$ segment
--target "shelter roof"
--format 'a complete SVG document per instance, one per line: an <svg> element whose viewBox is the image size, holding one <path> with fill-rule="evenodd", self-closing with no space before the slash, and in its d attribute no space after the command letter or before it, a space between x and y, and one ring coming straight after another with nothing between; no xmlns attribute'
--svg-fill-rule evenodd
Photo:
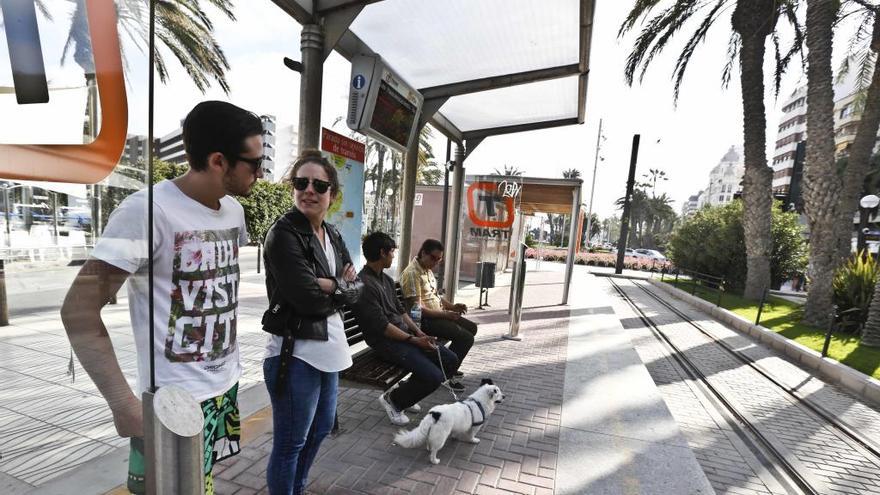
<svg viewBox="0 0 880 495"><path fill-rule="evenodd" d="M575 197L574 193L583 185L582 179L562 179L523 177L516 177L497 175L480 175L478 176L468 176L468 180L487 180L497 182L505 180L514 180L522 184L520 195L520 209L523 214L530 215L537 213L546 213L570 215Z"/></svg>
<svg viewBox="0 0 880 495"><path fill-rule="evenodd" d="M310 23L316 17L324 17L324 29L328 44L335 43L335 50L348 59L358 54L380 54L387 64L425 96L425 113L433 113L430 123L448 137L458 142L469 141L476 143L489 136L580 123L584 122L590 47L595 0L378 0L272 0L301 24Z"/></svg>

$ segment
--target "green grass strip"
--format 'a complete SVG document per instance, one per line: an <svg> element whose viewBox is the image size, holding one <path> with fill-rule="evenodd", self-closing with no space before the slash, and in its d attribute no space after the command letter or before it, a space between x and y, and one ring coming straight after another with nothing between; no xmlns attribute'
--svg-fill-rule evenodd
<svg viewBox="0 0 880 495"><path fill-rule="evenodd" d="M760 325L821 353L825 337L825 330L801 323L802 309L799 304L774 296L769 296L762 312ZM880 380L880 349L861 346L859 336L835 332L832 336L828 353L828 357L875 378ZM755 321L758 310L759 302L748 300L739 295L724 292L721 306L751 322ZM718 301L718 291L697 285L695 295L714 304ZM690 280L681 279L677 282L666 278L666 282L688 293L692 293L692 285Z"/></svg>

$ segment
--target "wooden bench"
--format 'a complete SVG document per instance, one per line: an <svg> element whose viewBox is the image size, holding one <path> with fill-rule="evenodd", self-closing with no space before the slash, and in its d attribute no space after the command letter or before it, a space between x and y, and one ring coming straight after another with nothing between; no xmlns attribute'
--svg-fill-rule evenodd
<svg viewBox="0 0 880 495"><path fill-rule="evenodd" d="M362 330L352 309L346 306L343 310L344 328L349 347L353 349L353 363L351 367L341 372L339 377L343 386L355 388L366 388L377 389L385 391L389 389L406 376L409 372L395 365L380 359L377 352L365 344ZM395 284L397 297L403 303L402 292L399 284Z"/></svg>

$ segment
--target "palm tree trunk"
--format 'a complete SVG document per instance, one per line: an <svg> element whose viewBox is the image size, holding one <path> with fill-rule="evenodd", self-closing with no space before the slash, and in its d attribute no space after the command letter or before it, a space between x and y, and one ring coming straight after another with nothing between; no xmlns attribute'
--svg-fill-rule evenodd
<svg viewBox="0 0 880 495"><path fill-rule="evenodd" d="M811 282L804 313L804 322L824 328L827 324L833 305L832 299L833 293L832 280L838 259L836 255L841 181L836 172L833 111L833 78L831 66L833 27L839 5L838 0L807 0L806 39L808 58L807 131L808 135L804 173L805 212L808 219L810 234L810 262L809 275Z"/></svg>
<svg viewBox="0 0 880 495"><path fill-rule="evenodd" d="M391 180L394 185L391 200L391 231L390 235L393 237L396 236L397 226L397 214L399 205L397 203L397 193L399 181L397 175L397 167L400 154L394 153L392 155L392 173ZM408 260L403 260L407 263L408 263Z"/></svg>
<svg viewBox="0 0 880 495"><path fill-rule="evenodd" d="M774 12L766 13L769 2L739 0L733 18L734 29L740 34L742 45L740 51L740 77L743 108L744 144L743 223L747 263L747 272L744 295L748 299L760 299L764 290L770 286L770 258L772 246L771 227L772 189L772 170L767 166L766 149L766 121L764 101L765 88L763 67L765 51L765 39L775 24Z"/></svg>
<svg viewBox="0 0 880 495"><path fill-rule="evenodd" d="M875 287L873 295L869 306L868 317L862 331L861 345L872 347L880 347L880 280Z"/></svg>
<svg viewBox="0 0 880 495"><path fill-rule="evenodd" d="M843 177L843 190L841 196L839 226L841 230L838 235L838 251L837 255L839 262L848 257L852 250L851 243L853 219L853 213L857 211L859 207L858 203L864 188L864 182L870 163L880 122L880 64L876 64L876 56L880 50L880 15L875 15L871 48L875 55L875 64L871 83L868 87L864 110L857 131L856 136L849 150L849 155Z"/></svg>
<svg viewBox="0 0 880 495"><path fill-rule="evenodd" d="M378 227L378 219L380 208L381 200L384 194L383 185L384 161L386 149L382 144L377 147L377 182L376 189L374 189L375 199L374 198L373 212L371 226L371 231L375 232Z"/></svg>

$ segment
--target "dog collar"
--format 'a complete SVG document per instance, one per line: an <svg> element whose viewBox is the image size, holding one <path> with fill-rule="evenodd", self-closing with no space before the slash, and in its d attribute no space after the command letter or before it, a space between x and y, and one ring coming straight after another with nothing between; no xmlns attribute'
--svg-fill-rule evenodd
<svg viewBox="0 0 880 495"><path fill-rule="evenodd" d="M472 426L479 426L484 424L486 416L485 411L481 403L473 399L469 398L461 401L460 402L466 405L466 406L470 412L472 420ZM470 406L470 402L476 405L480 415L480 419L481 420L477 421L475 413L474 408Z"/></svg>

